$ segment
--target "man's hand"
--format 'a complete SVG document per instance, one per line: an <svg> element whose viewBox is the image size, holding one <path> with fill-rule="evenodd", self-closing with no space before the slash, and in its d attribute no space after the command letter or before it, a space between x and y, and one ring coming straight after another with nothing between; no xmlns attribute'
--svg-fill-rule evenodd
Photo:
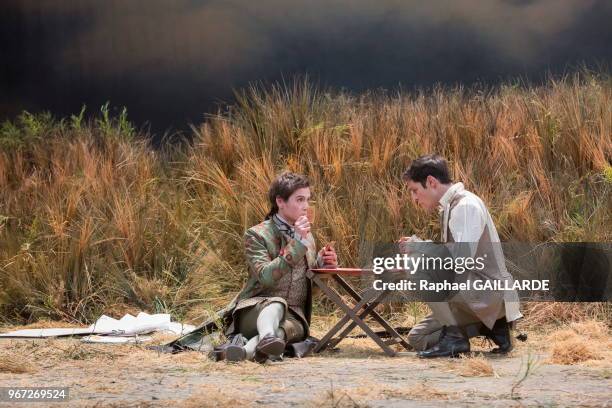
<svg viewBox="0 0 612 408"><path fill-rule="evenodd" d="M328 266L337 267L338 263L337 262L337 255L334 248L330 245L328 244L318 252L322 260L324 266Z"/></svg>
<svg viewBox="0 0 612 408"><path fill-rule="evenodd" d="M301 239L305 239L310 232L310 223L307 217L305 216L300 216L296 221L294 225L296 235L300 237Z"/></svg>
<svg viewBox="0 0 612 408"><path fill-rule="evenodd" d="M411 253L409 244L412 242L415 242L414 237L416 236L412 235L414 236L408 237L406 236L402 237L397 241L398 245L399 252L402 254L407 254L409 255Z"/></svg>

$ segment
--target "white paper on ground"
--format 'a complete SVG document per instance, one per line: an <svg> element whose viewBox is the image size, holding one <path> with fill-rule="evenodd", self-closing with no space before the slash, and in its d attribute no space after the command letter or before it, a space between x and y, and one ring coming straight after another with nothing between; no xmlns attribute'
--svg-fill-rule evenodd
<svg viewBox="0 0 612 408"><path fill-rule="evenodd" d="M125 315L119 320L103 315L93 324L87 328L58 328L36 329L26 329L0 334L0 337L10 338L14 337L37 338L69 336L92 334L115 336L132 336L160 331L167 331L179 335L185 334L195 329L195 326L176 322L170 322L170 314L158 314L150 315L141 311L136 317L129 314Z"/></svg>
<svg viewBox="0 0 612 408"><path fill-rule="evenodd" d="M92 330L89 328L46 328L44 329L27 329L4 333L0 334L0 337L20 337L35 338L54 337L67 336L80 335L91 334Z"/></svg>
<svg viewBox="0 0 612 408"><path fill-rule="evenodd" d="M110 343L115 344L138 343L146 342L152 340L152 337L146 336L135 336L131 337L121 336L109 336L93 335L82 337L81 341L87 343Z"/></svg>

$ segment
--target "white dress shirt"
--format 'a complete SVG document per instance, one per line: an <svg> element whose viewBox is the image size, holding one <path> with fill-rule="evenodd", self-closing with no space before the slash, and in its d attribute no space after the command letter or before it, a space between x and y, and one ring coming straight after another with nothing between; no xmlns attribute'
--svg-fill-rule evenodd
<svg viewBox="0 0 612 408"><path fill-rule="evenodd" d="M478 243L487 224L493 225L492 221L486 207L480 198L469 191L465 191L463 183L454 183L440 199L440 210L443 214L442 238L443 242L448 242L447 231L450 230L454 242L465 242L470 243L471 256L474 256ZM453 209L451 217L450 210L450 202L453 196L459 192L466 194ZM495 233L496 241L499 242L499 239Z"/></svg>

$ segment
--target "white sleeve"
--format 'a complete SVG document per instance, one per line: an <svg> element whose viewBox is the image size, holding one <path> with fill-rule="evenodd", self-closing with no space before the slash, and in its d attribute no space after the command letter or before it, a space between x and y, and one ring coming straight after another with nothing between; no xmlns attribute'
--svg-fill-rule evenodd
<svg viewBox="0 0 612 408"><path fill-rule="evenodd" d="M473 257L476 251L477 245L486 225L485 214L477 203L466 202L458 204L452 211L449 221L449 229L455 242L465 242L470 243L471 255Z"/></svg>

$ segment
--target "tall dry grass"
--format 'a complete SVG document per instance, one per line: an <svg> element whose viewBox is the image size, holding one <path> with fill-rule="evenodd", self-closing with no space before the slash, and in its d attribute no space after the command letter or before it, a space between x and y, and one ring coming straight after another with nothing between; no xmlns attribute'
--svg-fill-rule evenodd
<svg viewBox="0 0 612 408"><path fill-rule="evenodd" d="M439 235L437 220L414 207L400 181L401 173L412 158L428 152L438 152L448 157L455 178L480 195L488 204L503 240L532 241L610 241L612 237L611 207L612 167L612 80L607 74L582 73L548 81L544 86L504 85L494 88L437 88L412 94L369 93L358 95L319 89L306 81L296 80L290 85L254 86L237 93L237 103L226 113L214 115L195 128L191 144L153 149L129 123L124 113L111 118L106 105L96 120L85 122L83 112L58 122L48 115L24 115L2 125L0 136L0 314L2 321L22 322L45 318L87 321L104 312L142 308L196 318L223 304L240 286L246 274L242 250L242 232L262 219L267 212L266 191L274 175L285 169L306 173L311 179L317 213L315 235L320 241L335 240L343 264L357 264L370 241L392 240L405 233L435 238Z"/></svg>

